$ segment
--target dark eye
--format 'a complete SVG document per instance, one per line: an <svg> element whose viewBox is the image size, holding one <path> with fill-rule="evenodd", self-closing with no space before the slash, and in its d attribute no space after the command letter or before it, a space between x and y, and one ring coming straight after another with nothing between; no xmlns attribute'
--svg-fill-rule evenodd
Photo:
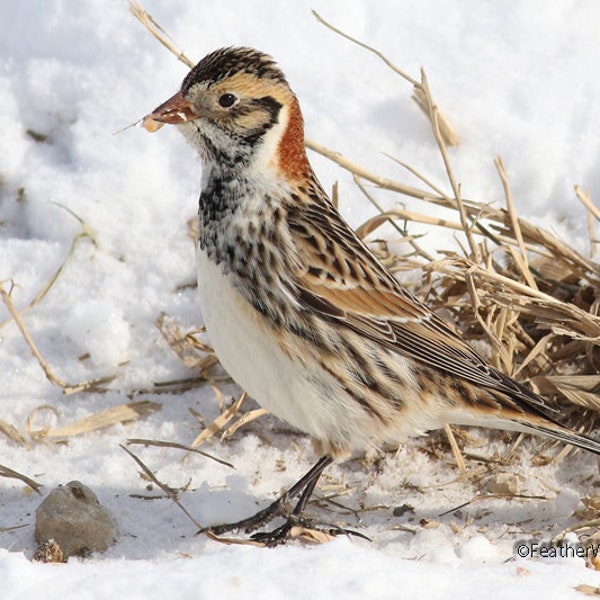
<svg viewBox="0 0 600 600"><path fill-rule="evenodd" d="M220 106L226 108L230 107L234 104L236 100L236 96L230 93L225 93L219 97L218 102Z"/></svg>

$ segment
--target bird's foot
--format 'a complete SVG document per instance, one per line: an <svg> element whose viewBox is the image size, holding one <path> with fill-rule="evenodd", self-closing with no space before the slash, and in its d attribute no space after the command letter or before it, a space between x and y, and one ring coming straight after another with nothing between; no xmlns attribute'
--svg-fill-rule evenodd
<svg viewBox="0 0 600 600"><path fill-rule="evenodd" d="M201 532L209 533L215 536L220 536L225 533L236 530L241 530L247 533L251 533L267 524L276 518L281 517L285 519L284 524L270 531L258 532L252 535L250 539L267 547L273 547L284 544L290 539L300 537L317 542L343 534L360 537L370 541L368 537L358 532L333 525L318 524L304 516L304 511L318 479L322 472L332 461L332 457L326 456L320 459L304 476L285 493L267 507L250 517L233 523L217 525L204 528ZM292 510L289 505L298 495L299 499Z"/></svg>
<svg viewBox="0 0 600 600"><path fill-rule="evenodd" d="M356 536L371 542L369 537L359 532L334 525L330 525L318 523L306 518L295 515L291 515L284 524L271 531L263 531L255 533L250 537L251 540L260 543L266 547L271 548L287 543L290 539L301 539L315 543L323 543L341 535Z"/></svg>

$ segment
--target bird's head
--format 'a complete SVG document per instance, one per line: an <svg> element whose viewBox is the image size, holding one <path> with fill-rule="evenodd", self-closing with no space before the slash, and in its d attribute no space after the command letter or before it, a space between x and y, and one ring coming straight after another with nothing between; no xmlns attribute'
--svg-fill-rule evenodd
<svg viewBox="0 0 600 600"><path fill-rule="evenodd" d="M304 146L303 120L298 102L284 75L270 56L249 48L231 47L214 51L199 62L185 78L179 91L142 120L147 131L155 131L164 124L175 124L198 151L204 162L217 164L224 168L230 167L273 168L288 176L297 176L307 173L308 167Z"/></svg>

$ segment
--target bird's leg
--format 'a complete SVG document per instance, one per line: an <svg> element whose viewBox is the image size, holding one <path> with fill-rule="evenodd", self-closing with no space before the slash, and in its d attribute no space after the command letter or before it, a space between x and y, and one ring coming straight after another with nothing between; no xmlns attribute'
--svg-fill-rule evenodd
<svg viewBox="0 0 600 600"><path fill-rule="evenodd" d="M219 535L234 530L243 530L248 534L277 517L281 516L289 519L292 515L297 516L303 511L311 495L320 476L326 467L332 463L333 459L329 456L324 456L296 483L269 506L250 517L234 523L224 524L205 528L214 534ZM289 508L289 502L300 493L300 498L292 512Z"/></svg>
<svg viewBox="0 0 600 600"><path fill-rule="evenodd" d="M247 533L254 531L277 517L282 517L286 519L284 524L271 531L258 532L251 536L252 540L260 542L269 547L273 547L285 543L291 536L293 527L298 526L319 531L333 536L343 534L354 535L369 540L367 536L357 532L331 525L315 525L311 520L304 517L304 510L324 469L332 463L333 459L329 456L324 456L296 483L269 506L250 517L234 523L218 525L203 529L217 535L234 530L243 530ZM290 501L299 494L300 496L294 508L290 511Z"/></svg>

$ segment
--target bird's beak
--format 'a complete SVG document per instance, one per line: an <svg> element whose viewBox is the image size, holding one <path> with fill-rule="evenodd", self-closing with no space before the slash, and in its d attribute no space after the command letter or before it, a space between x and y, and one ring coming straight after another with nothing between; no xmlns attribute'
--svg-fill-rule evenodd
<svg viewBox="0 0 600 600"><path fill-rule="evenodd" d="M185 100L180 90L168 100L159 106L151 113L145 116L142 121L142 125L147 131L152 132L156 131L165 124L181 124L193 120L199 116L187 99Z"/></svg>

